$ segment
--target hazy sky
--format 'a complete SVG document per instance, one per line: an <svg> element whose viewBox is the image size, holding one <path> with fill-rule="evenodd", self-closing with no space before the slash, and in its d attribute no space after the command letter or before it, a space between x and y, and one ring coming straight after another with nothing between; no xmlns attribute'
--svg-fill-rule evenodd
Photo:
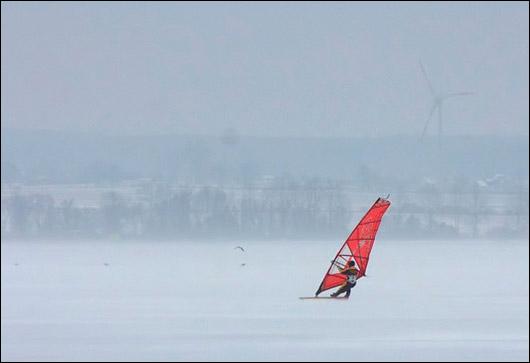
<svg viewBox="0 0 530 363"><path fill-rule="evenodd" d="M2 82L2 127L33 129L61 129L135 134L150 133L220 134L225 128L234 128L243 134L261 135L346 136L420 134L430 106L431 96L418 65L421 58L435 87L441 91L475 91L475 95L448 100L444 108L444 128L448 134L529 134L529 19L527 2L513 3L414 4L278 3L261 4L157 3L40 3L36 4L2 2L1 24Z"/></svg>

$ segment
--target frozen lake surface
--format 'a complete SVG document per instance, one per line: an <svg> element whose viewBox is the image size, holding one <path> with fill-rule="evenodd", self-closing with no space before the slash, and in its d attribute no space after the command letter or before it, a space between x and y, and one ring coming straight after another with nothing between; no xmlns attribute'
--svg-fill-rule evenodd
<svg viewBox="0 0 530 363"><path fill-rule="evenodd" d="M376 360L429 361L528 361L529 357L529 258L528 241L483 242L471 241L410 242L377 240L366 277L360 281L349 300L298 300L299 296L312 296L341 241L244 243L239 241L202 243L101 241L97 242L1 242L1 361L45 360L49 361L82 360L158 361L201 360L231 361L260 360L371 361ZM238 245L246 247L246 253L233 249Z"/></svg>

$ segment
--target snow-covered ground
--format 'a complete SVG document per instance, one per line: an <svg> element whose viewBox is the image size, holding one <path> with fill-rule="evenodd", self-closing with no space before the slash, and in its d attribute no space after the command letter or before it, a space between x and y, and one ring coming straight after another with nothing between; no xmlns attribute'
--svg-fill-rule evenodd
<svg viewBox="0 0 530 363"><path fill-rule="evenodd" d="M529 257L528 241L482 242L475 241L413 242L377 240L366 278L361 280L348 300L299 300L298 296L311 296L319 285L323 274L341 241L244 243L240 241L183 243L110 241L106 242L1 242L1 361L42 360L119 360L123 361L198 360L309 360L342 361L386 360L421 361L428 360L529 361ZM233 248L238 245L245 247L246 253Z"/></svg>

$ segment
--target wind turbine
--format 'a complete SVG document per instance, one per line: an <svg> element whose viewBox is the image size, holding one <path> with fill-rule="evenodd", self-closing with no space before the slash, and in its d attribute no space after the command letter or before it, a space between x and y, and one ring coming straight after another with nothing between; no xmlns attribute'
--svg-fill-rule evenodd
<svg viewBox="0 0 530 363"><path fill-rule="evenodd" d="M462 96L472 95L474 93L466 91L460 92L454 92L442 93L435 90L427 75L427 74L423 65L420 60L420 67L426 81L432 97L432 104L426 123L425 123L421 137L423 139L427 130L429 124L434 112L437 111L438 117L438 146L441 150L442 128L442 110L444 102L448 99L453 97Z"/></svg>

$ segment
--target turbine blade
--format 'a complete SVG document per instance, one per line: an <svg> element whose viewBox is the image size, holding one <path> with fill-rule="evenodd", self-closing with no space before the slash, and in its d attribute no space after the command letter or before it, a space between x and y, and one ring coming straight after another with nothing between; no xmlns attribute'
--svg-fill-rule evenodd
<svg viewBox="0 0 530 363"><path fill-rule="evenodd" d="M439 105L435 103L431 108L429 115L425 124L421 135L421 139L423 139L427 130L429 124L433 114L435 110L438 106Z"/></svg>
<svg viewBox="0 0 530 363"><path fill-rule="evenodd" d="M432 96L435 96L435 92L431 82L430 81L428 77L424 67L421 61L419 62L421 70L425 79L427 83Z"/></svg>
<svg viewBox="0 0 530 363"><path fill-rule="evenodd" d="M442 135L443 131L442 124L442 106L440 103L440 105L438 108L438 148L441 149L442 141Z"/></svg>

